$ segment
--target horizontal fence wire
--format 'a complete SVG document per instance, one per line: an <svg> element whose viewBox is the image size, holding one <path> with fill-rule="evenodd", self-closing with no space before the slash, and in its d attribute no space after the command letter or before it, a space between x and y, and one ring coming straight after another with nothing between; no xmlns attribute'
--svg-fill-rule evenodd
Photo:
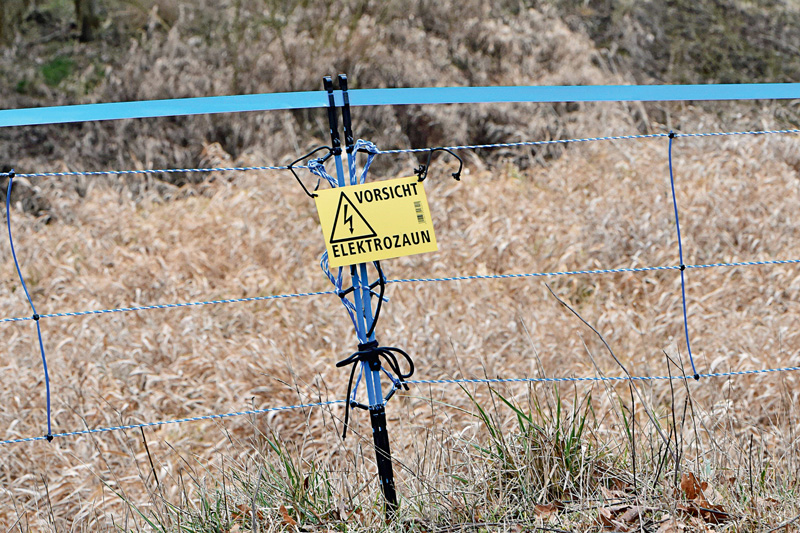
<svg viewBox="0 0 800 533"><path fill-rule="evenodd" d="M247 167L228 167L206 168L187 168L153 169L119 170L99 171L50 172L42 173L38 173L16 174L16 177L29 178L52 177L104 176L121 175L147 175L160 174L183 173L202 173L236 171L257 171L288 170L289 166L251 166ZM292 168L305 168L307 167L298 165Z"/></svg>
<svg viewBox="0 0 800 533"><path fill-rule="evenodd" d="M264 301L327 295L339 295L338 291L330 290L328 291L305 292L275 295L178 303L161 304L82 311L53 313L39 315L39 319L44 319L62 317L75 317L116 313L147 311L151 310L195 307L213 305ZM395 279L387 279L386 284L405 283L422 283L502 279L522 279L527 278L609 274L680 270L679 264L672 266L659 266L627 268L526 273L510 274L488 274L442 277ZM773 260L711 263L710 264L684 265L686 269L701 269L727 267L744 267L793 264L800 264L800 259L789 259L785 260ZM0 319L0 323L20 322L33 320L33 317L9 317Z"/></svg>
<svg viewBox="0 0 800 533"><path fill-rule="evenodd" d="M404 383L418 385L473 384L531 383L585 382L609 382L632 381L683 381L692 382L696 381L693 375L675 375L673 376L606 376L584 377L565 377L515 378L474 378L452 379L409 380ZM782 367L780 368L760 369L699 374L699 378L717 378L799 371L800 367Z"/></svg>
<svg viewBox="0 0 800 533"><path fill-rule="evenodd" d="M259 166L200 168L119 170L27 173L16 174L17 177L30 178L57 177L97 176L130 175L145 175L177 173L204 173L237 171L241 172L254 171L278 171L289 170L288 165L282 166ZM534 141L522 141L518 142L468 145L461 145L442 147L451 150L474 150L568 144L608 141L653 139L670 137L668 133L610 136ZM800 134L800 129L783 129L781 130L760 130L725 132L675 133L674 138L692 138L756 135L783 134ZM409 148L402 149L379 150L376 154L386 154L421 153L428 152L432 148ZM308 168L304 165L297 165L292 168Z"/></svg>
<svg viewBox="0 0 800 533"><path fill-rule="evenodd" d="M234 417L300 409L322 407L341 403L345 400L332 400L332 401L276 407L242 411L208 415L170 420L124 425L96 428L53 434L52 438L60 438L71 437L125 430L144 428L149 428L182 423L225 419ZM32 437L6 440L0 441L1 445L47 440L47 436Z"/></svg>
<svg viewBox="0 0 800 533"><path fill-rule="evenodd" d="M695 382L694 377L689 375L675 375L671 376L615 376L571 377L476 378L414 380L404 381L409 385L453 385L476 384L537 383L592 382L660 381L684 381L689 383ZM215 414L152 422L104 427L52 434L52 438L64 438L144 428L150 428L192 422L218 420L235 417L285 411L326 407L345 403L345 399L329 401ZM775 368L700 374L699 378L724 378L800 371L800 367ZM24 443L47 440L47 436L30 437L4 440L0 441L0 445Z"/></svg>
<svg viewBox="0 0 800 533"><path fill-rule="evenodd" d="M85 311L55 313L39 315L39 319L62 317L77 317L82 316L126 312L132 312L162 309L169 309L224 304L250 302L284 299L315 296L331 294L337 294L336 291L320 291L318 292L310 292L251 297L180 303L160 304ZM16 322L33 320L33 317L14 317L8 318L0 319L0 323L11 322Z"/></svg>

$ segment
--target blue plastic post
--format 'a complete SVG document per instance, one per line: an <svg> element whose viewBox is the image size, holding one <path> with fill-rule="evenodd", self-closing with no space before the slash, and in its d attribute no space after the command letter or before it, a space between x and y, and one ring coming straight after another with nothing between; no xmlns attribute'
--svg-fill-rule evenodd
<svg viewBox="0 0 800 533"><path fill-rule="evenodd" d="M369 409L380 484L385 501L387 518L394 518L397 508L397 501L386 420L385 405L381 384L381 366L379 360L371 363L361 361L365 378L369 405ZM375 340L374 329L367 339L367 334L371 329L374 321L371 303L371 293L366 263L351 266L351 274L356 315L356 328L360 344L364 344ZM341 158L341 146L338 136L338 124L336 120L336 105L333 94L332 80L327 76L323 81L329 96L329 121L331 128L332 146L337 175L337 183L340 188L347 185ZM351 123L347 79L345 75L339 75L338 79L343 98L343 123L349 175L356 176L356 161Z"/></svg>

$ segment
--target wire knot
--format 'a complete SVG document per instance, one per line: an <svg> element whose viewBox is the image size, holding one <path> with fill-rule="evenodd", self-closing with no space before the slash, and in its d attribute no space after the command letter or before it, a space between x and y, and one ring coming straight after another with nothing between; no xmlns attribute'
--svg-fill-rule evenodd
<svg viewBox="0 0 800 533"><path fill-rule="evenodd" d="M670 131L668 135L669 138L672 139L676 138L676 133L675 135L674 131Z"/></svg>
<svg viewBox="0 0 800 533"><path fill-rule="evenodd" d="M685 263L680 265L680 270L683 271L685 271L686 267Z"/></svg>
<svg viewBox="0 0 800 533"><path fill-rule="evenodd" d="M408 391L408 385L404 382L414 374L414 363L409 355L401 349L393 347L380 346L377 339L366 343L360 343L356 352L336 364L337 368L352 365L348 386L345 411L344 425L342 439L346 438L349 421L349 414L351 406L367 409L374 406L367 407L355 401L351 396L356 370L360 362L367 363L371 371L380 371L382 367L381 359L389 369L387 372L395 385L387 398L391 396L395 390L402 388ZM396 354L400 355L408 362L409 370L406 374L401 371Z"/></svg>
<svg viewBox="0 0 800 533"><path fill-rule="evenodd" d="M40 315L38 314L34 314L33 313L32 318L35 321L39 321L40 317Z"/></svg>

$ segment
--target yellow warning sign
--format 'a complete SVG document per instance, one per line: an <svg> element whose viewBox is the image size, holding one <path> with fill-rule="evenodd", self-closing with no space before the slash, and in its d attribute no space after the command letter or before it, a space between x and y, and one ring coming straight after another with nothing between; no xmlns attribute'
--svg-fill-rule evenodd
<svg viewBox="0 0 800 533"><path fill-rule="evenodd" d="M319 191L315 199L331 267L336 267L434 251L438 250L426 195L422 184L416 176Z"/></svg>

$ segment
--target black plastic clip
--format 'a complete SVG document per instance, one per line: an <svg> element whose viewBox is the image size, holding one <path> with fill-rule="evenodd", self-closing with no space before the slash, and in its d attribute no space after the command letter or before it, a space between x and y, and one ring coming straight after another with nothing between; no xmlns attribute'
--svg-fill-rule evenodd
<svg viewBox="0 0 800 533"><path fill-rule="evenodd" d="M328 116L330 129L331 143L331 150L334 156L341 155L342 151L341 146L341 141L339 135L338 123L336 109L334 94L333 81L330 76L324 76L323 81L324 89L327 91L329 104L328 109Z"/></svg>
<svg viewBox="0 0 800 533"><path fill-rule="evenodd" d="M321 150L327 150L330 152L321 160L323 162L330 158L333 153L332 148L325 146L314 149L314 150L289 164L287 168L290 170L307 195L312 198L317 197L317 194L309 192L308 190L294 170L294 165L310 157ZM318 190L320 183L319 178L314 189L314 191Z"/></svg>
<svg viewBox="0 0 800 533"><path fill-rule="evenodd" d="M346 74L338 74L338 80L339 88L342 92L343 96L343 104L342 112L345 141L346 153L351 154L353 151L355 143L352 128L349 93L348 92L348 82Z"/></svg>
<svg viewBox="0 0 800 533"><path fill-rule="evenodd" d="M379 318L385 291L385 278L382 270L379 261L375 261L374 264L378 274L378 279L369 286L371 292L376 286L380 287L375 313L373 317L372 323L370 328L366 335L367 339L371 338L375 330L375 328Z"/></svg>
<svg viewBox="0 0 800 533"><path fill-rule="evenodd" d="M425 180L431 163L431 159L434 152L441 151L447 152L459 160L459 169L451 175L456 181L460 181L460 178L463 167L463 160L450 149L442 147L437 147L429 150L427 164L423 165L422 164L413 172L419 177L418 181L421 182Z"/></svg>

